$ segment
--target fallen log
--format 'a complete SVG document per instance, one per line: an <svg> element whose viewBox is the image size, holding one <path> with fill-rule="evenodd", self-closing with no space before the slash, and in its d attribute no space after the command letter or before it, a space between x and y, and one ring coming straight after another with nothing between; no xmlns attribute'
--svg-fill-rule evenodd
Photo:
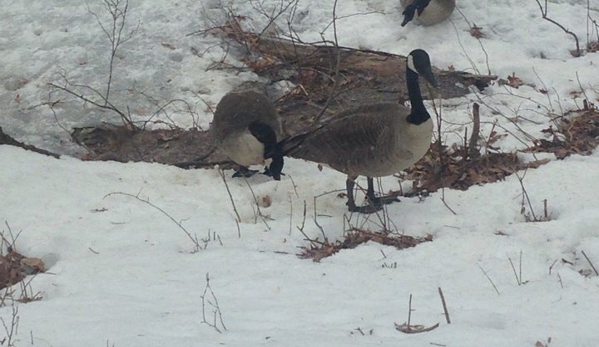
<svg viewBox="0 0 599 347"><path fill-rule="evenodd" d="M405 75L405 56L378 51L339 47L329 43L319 44L309 44L290 39L256 34L242 29L238 18L234 17L224 26L208 31L233 41L245 48L246 54L241 60L255 73L273 82L284 80L292 83L297 87L277 100L276 104L282 117L286 132L291 135L304 130L315 120L325 121L339 112L363 104L398 102L403 103L408 99ZM481 91L498 77L487 75L478 75L464 72L434 68L434 72L440 88L429 95L427 86L420 84L426 98L453 98L463 96L471 92L471 85Z"/></svg>

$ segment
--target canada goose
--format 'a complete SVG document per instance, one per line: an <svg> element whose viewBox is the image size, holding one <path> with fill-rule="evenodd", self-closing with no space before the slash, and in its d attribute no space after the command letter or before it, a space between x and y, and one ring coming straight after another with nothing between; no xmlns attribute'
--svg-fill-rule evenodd
<svg viewBox="0 0 599 347"><path fill-rule="evenodd" d="M414 18L416 10L417 12L417 22L425 26L428 26L436 24L448 18L454 10L456 1L454 0L401 0L401 4L404 9L403 13L404 19L401 25L403 27Z"/></svg>
<svg viewBox="0 0 599 347"><path fill-rule="evenodd" d="M406 57L406 77L411 109L402 105L391 103L364 105L341 113L330 121L316 129L284 140L280 143L281 149L285 155L322 163L334 169L347 174L346 186L349 212L370 213L380 209L382 205L397 200L393 197L375 197L374 190L373 177L387 176L408 168L424 156L430 146L433 127L432 120L424 105L418 81L419 74L436 87L436 81L433 75L429 56L424 50L416 49ZM370 202L370 206L356 207L353 192L355 180L359 175L367 176L368 188L366 193Z"/></svg>
<svg viewBox="0 0 599 347"><path fill-rule="evenodd" d="M264 173L272 177L276 180L280 180L281 171L283 167L283 156L278 149L277 143L280 139L282 132L281 122L273 104L265 94L243 84L241 88L227 93L218 103L211 126L212 135L215 145L219 149L233 161L241 166L233 176L238 177L242 176L247 177L252 175L257 171L249 170L248 165L263 164L265 159L272 158L272 162Z"/></svg>

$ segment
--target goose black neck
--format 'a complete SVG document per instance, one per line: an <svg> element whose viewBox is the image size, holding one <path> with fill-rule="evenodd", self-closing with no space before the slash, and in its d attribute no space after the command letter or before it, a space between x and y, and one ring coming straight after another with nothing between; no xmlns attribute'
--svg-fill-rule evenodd
<svg viewBox="0 0 599 347"><path fill-rule="evenodd" d="M418 74L410 69L411 68L406 68L406 75L408 91L410 101L411 105L411 114L407 117L408 122L412 124L419 125L427 121L430 117L430 116L424 105L418 80Z"/></svg>

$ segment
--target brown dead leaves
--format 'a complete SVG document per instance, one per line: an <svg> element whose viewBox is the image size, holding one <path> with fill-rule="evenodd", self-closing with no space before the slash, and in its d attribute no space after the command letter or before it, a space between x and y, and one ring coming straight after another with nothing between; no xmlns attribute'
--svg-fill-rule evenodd
<svg viewBox="0 0 599 347"><path fill-rule="evenodd" d="M402 249L414 247L420 243L433 241L431 235L422 238L418 238L407 235L393 233L379 232L375 232L358 228L354 228L346 234L344 239L331 243L326 239L324 243L316 240L308 240L312 243L309 247L305 247L298 257L305 259L311 259L315 262L319 262L322 259L333 255L343 249L352 249L364 243L371 241L384 245L396 247L398 249Z"/></svg>
<svg viewBox="0 0 599 347"><path fill-rule="evenodd" d="M466 190L471 186L499 181L519 170L539 166L546 161L538 161L530 163L520 163L516 153L489 153L476 157L465 156L463 152L458 148L449 149L444 145L440 151L438 143L434 143L428 153L416 164L405 173L401 178L414 180L413 194L424 192L433 192L443 187L461 190Z"/></svg>
<svg viewBox="0 0 599 347"><path fill-rule="evenodd" d="M564 117L556 130L552 125L542 131L548 135L549 139L540 139L535 142L535 146L528 151L533 152L547 152L554 153L559 160L573 154L590 155L599 144L599 111L592 109L594 105L587 105L588 109L573 117Z"/></svg>
<svg viewBox="0 0 599 347"><path fill-rule="evenodd" d="M26 276L46 271L45 265L41 259L37 258L32 258L26 257L17 252L13 248L8 247L6 254L0 254L0 289L4 289L22 281Z"/></svg>
<svg viewBox="0 0 599 347"><path fill-rule="evenodd" d="M482 30L484 28L476 26L476 24L474 24L470 29L469 31L471 36L477 39L480 39L484 37L485 36Z"/></svg>
<svg viewBox="0 0 599 347"><path fill-rule="evenodd" d="M450 148L434 143L427 154L400 178L414 180L413 195L425 192L433 192L443 187L462 190L466 190L471 186L499 181L520 170L531 168L536 168L548 162L549 158L525 163L519 160L517 153L511 153L489 152L483 155L478 155L476 148L468 148L464 146L454 146ZM590 155L599 144L599 112L595 110L593 104L585 103L587 110L580 112L577 116L564 117L558 129L551 126L544 130L550 139L537 139L534 146L524 152L545 152L554 153L559 160L573 154ZM488 141L487 148L491 150L499 150L489 145L494 141ZM490 138L494 137L492 133Z"/></svg>

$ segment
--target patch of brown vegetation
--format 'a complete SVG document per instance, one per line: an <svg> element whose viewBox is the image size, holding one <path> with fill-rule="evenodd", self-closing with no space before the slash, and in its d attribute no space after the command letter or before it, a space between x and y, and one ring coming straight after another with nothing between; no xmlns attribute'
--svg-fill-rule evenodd
<svg viewBox="0 0 599 347"><path fill-rule="evenodd" d="M414 184L412 194L418 194L424 192L433 192L441 188L447 188L465 190L474 185L479 185L503 180L508 176L520 170L528 168L535 168L549 161L545 160L523 163L518 158L517 153L495 153L491 152L480 156L471 156L465 155L463 149L454 146L451 150L446 146L441 146L437 143L434 143L427 154L417 163L412 167L406 170L401 178L413 180Z"/></svg>
<svg viewBox="0 0 599 347"><path fill-rule="evenodd" d="M537 140L534 147L529 150L531 152L547 152L554 153L558 159L562 159L573 154L590 155L599 144L599 112L594 107L587 102L586 105L587 110L581 112L577 112L574 116L567 116L562 119L556 130L552 125L542 131L550 137L550 140L544 139Z"/></svg>
<svg viewBox="0 0 599 347"><path fill-rule="evenodd" d="M28 275L37 274L37 273L46 271L45 266L42 260L38 258L32 258L26 257L16 251L11 247L7 247L6 254L0 254L0 289L4 289L20 282Z"/></svg>
<svg viewBox="0 0 599 347"><path fill-rule="evenodd" d="M323 242L315 240L308 240L312 243L309 247L305 247L298 256L303 259L311 259L315 262L319 262L322 259L333 255L343 249L352 249L362 244L370 241L397 248L399 250L414 247L421 243L432 241L432 234L422 238L418 238L407 235L403 235L399 234L382 232L375 232L358 228L354 228L346 234L344 239L332 243L327 240Z"/></svg>
<svg viewBox="0 0 599 347"><path fill-rule="evenodd" d="M518 171L530 168L536 168L550 161L545 159L529 162L522 162L518 157L517 153L503 153L491 151L481 156L477 147L478 131L476 124L477 109L475 112L474 132L469 144L455 145L450 148L437 142L431 145L429 152L416 164L405 171L401 178L414 180L413 190L409 195L433 192L441 188L448 188L466 190L471 186L499 181ZM554 153L558 159L562 159L572 154L590 155L599 144L599 113L592 104L585 101L585 111L577 111L577 116L565 116L557 130L551 126L543 131L551 137L551 140L541 139L536 141L534 146L525 152L544 152ZM499 138L491 133L490 140L487 144L487 148L493 150L492 141Z"/></svg>

